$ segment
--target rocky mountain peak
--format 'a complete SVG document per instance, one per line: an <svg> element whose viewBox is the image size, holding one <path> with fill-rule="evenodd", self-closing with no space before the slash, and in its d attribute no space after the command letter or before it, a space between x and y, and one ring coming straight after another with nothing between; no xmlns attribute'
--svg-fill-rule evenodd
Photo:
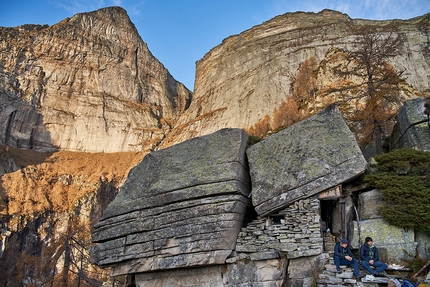
<svg viewBox="0 0 430 287"><path fill-rule="evenodd" d="M2 143L15 147L45 151L62 150L96 152L140 151L154 148L172 127L178 115L188 107L191 99L191 92L182 84L177 82L157 59L150 52L130 20L125 10L119 7L110 7L87 13L78 14L51 26L23 26L15 28L0 28L0 75L3 79L0 89L2 96L0 119L0 138Z"/></svg>
<svg viewBox="0 0 430 287"><path fill-rule="evenodd" d="M67 27L64 31L70 34L70 29L72 29L76 32L80 31L84 33L80 36L88 36L105 38L111 41L119 43L124 40L129 41L129 39L135 39L141 41L139 34L135 26L131 21L126 11L120 7L107 7L91 12L77 14L70 18L65 19L57 24L55 26L60 30Z"/></svg>

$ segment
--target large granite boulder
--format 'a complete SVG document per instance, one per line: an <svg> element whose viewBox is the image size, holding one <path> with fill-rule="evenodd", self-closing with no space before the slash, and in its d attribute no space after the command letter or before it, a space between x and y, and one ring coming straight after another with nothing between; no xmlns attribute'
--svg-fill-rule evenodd
<svg viewBox="0 0 430 287"><path fill-rule="evenodd" d="M381 190L373 189L371 190L366 192L360 193L358 198L359 206L359 220L364 220L371 219L380 218L382 217L379 213L379 209L383 202L383 198Z"/></svg>
<svg viewBox="0 0 430 287"><path fill-rule="evenodd" d="M147 155L130 173L119 194L104 212L101 221L94 226L93 241L97 243L91 250L92 261L101 266L113 266L111 274L115 275L157 270L224 263L227 257L235 247L236 238L242 225L247 206L251 205L248 195L250 190L250 182L245 153L248 136L242 129L223 129L213 134L192 139L182 143Z"/></svg>
<svg viewBox="0 0 430 287"><path fill-rule="evenodd" d="M392 148L414 148L425 151L430 151L430 125L428 116L425 112L426 110L424 98L419 98L411 100L405 102L398 112L396 129L393 133L391 142Z"/></svg>
<svg viewBox="0 0 430 287"><path fill-rule="evenodd" d="M364 242L364 238L368 236L372 238L374 243L378 248L380 252L381 261L384 261L389 264L398 264L403 266L406 264L404 260L409 259L415 256L417 244L414 230L397 227L389 224L384 219L381 218L377 219L371 219L360 221L360 229L361 241ZM354 221L354 232L350 236L350 245L354 248L359 248L358 224Z"/></svg>
<svg viewBox="0 0 430 287"><path fill-rule="evenodd" d="M352 179L364 173L367 164L355 139L336 105L331 105L316 115L298 123L258 143L247 149L252 185L252 201L258 214L265 215L275 212L300 199L308 197Z"/></svg>

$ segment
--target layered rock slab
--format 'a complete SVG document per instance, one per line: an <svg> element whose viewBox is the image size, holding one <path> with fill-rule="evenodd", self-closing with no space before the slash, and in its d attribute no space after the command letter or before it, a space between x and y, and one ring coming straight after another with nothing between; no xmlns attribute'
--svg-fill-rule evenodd
<svg viewBox="0 0 430 287"><path fill-rule="evenodd" d="M364 173L367 164L353 134L349 129L336 105L331 105L316 115L294 125L258 143L247 149L252 187L252 202L258 215L267 215L281 209L295 201L308 197L352 179Z"/></svg>
<svg viewBox="0 0 430 287"><path fill-rule="evenodd" d="M224 263L227 257L235 247L236 238L242 224L247 207L252 203L248 197L250 190L250 181L245 152L248 136L245 131L238 129L224 129L213 134L192 139L171 147L147 155L138 166L132 169L118 196L106 209L99 223L94 226L93 241L97 243L91 250L92 261L101 266L113 266L112 275L195 266L218 264Z"/></svg>

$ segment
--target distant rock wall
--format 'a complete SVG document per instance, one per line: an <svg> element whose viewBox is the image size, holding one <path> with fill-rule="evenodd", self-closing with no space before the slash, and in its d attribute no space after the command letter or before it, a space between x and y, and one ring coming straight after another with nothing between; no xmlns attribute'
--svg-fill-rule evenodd
<svg viewBox="0 0 430 287"><path fill-rule="evenodd" d="M315 57L317 63L324 61L331 48L350 49L355 37L352 31L366 26L381 27L396 27L404 42L404 53L389 61L396 70L405 70L404 76L408 85L419 92L426 92L430 87L430 58L427 32L430 28L430 14L408 20L397 20L375 21L348 18L346 14L328 10L324 10L319 13L286 13L236 35L228 37L222 43L207 53L196 65L196 75L193 101L189 108L180 118L178 124L162 143L167 146L193 137L211 133L222 128L230 127L247 129L261 120L267 115L272 116L275 108L279 108L282 102L292 98L292 84L302 63L311 57ZM331 83L332 79L328 74L321 77L320 82ZM324 68L322 67L317 71L322 75Z"/></svg>
<svg viewBox="0 0 430 287"><path fill-rule="evenodd" d="M191 98L191 92L175 80L158 60L150 52L127 15L126 11L118 7L110 7L87 13L78 14L51 26L26 25L14 28L0 28L0 143L15 147L44 151L63 150L93 152L110 152L152 150L170 130L178 115L188 108Z"/></svg>

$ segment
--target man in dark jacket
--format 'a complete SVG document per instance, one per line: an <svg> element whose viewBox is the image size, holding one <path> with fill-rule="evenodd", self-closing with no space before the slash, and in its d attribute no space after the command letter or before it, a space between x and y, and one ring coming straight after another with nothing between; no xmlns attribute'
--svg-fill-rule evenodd
<svg viewBox="0 0 430 287"><path fill-rule="evenodd" d="M371 237L366 237L365 242L360 249L360 258L362 261L362 266L374 276L375 276L383 277L384 275L380 272L383 272L388 266L384 263L379 261L379 253L377 248L373 245L373 241Z"/></svg>
<svg viewBox="0 0 430 287"><path fill-rule="evenodd" d="M338 274L342 273L342 272L340 268L341 265L350 266L348 265L353 265L354 271L354 276L358 279L359 279L365 276L364 274L360 274L359 271L358 260L354 258L353 254L351 250L348 245L348 240L344 238L340 242L335 245L334 250L334 262L336 266L337 272Z"/></svg>

